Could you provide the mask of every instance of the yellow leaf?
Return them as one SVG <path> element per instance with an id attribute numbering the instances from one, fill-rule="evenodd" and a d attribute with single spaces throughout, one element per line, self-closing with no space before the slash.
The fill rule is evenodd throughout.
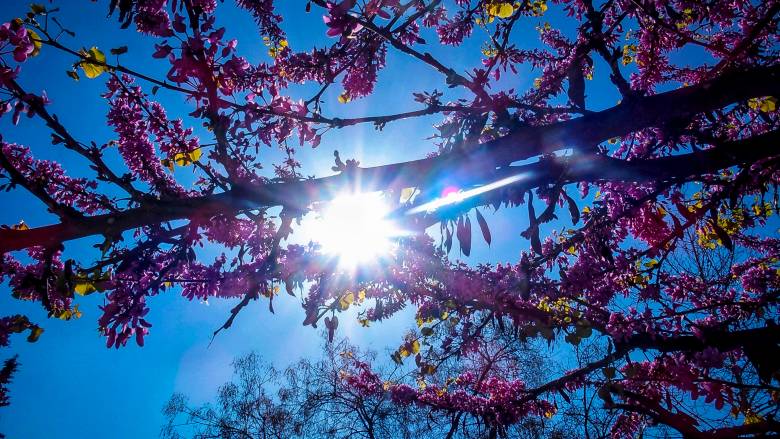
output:
<path id="1" fill-rule="evenodd" d="M 288 41 L 286 40 L 282 40 L 279 42 L 279 46 L 285 48 L 283 47 L 288 47 Z"/>
<path id="2" fill-rule="evenodd" d="M 191 151 L 183 153 L 178 153 L 174 155 L 174 161 L 177 165 L 182 166 L 186 166 L 196 161 L 198 161 L 202 154 L 201 148 L 198 148 Z M 172 170 L 172 164 L 170 168 Z"/>
<path id="3" fill-rule="evenodd" d="M 30 329 L 30 333 L 27 338 L 28 343 L 29 342 L 36 342 L 44 331 L 44 329 L 40 327 L 36 326 Z"/>
<path id="4" fill-rule="evenodd" d="M 68 321 L 75 318 L 76 319 L 81 318 L 82 314 L 77 305 L 71 310 L 62 310 L 59 314 L 55 314 L 56 317 L 62 320 Z"/>
<path id="5" fill-rule="evenodd" d="M 40 52 L 42 45 L 42 40 L 38 34 L 34 31 L 30 29 L 27 29 L 28 34 L 32 40 L 34 48 L 30 55 L 32 57 L 37 56 Z"/>
<path id="6" fill-rule="evenodd" d="M 497 3 L 489 6 L 488 11 L 489 15 L 494 16 L 501 18 L 506 18 L 511 17 L 514 12 L 514 9 L 511 3 Z"/>
<path id="7" fill-rule="evenodd" d="M 187 153 L 178 153 L 174 155 L 174 159 L 173 159 L 176 165 L 182 166 L 186 166 L 191 163 L 190 162 L 187 157 Z M 169 169 L 173 168 L 172 163 Z"/>
<path id="8" fill-rule="evenodd" d="M 760 107 L 760 111 L 765 112 L 773 112 L 777 109 L 776 108 L 777 99 L 773 97 L 768 97 L 762 100 Z"/>
<path id="9" fill-rule="evenodd" d="M 412 353 L 416 354 L 419 353 L 420 349 L 420 345 L 419 341 L 415 340 L 416 341 L 413 341 L 411 345 L 411 349 Z"/>
<path id="10" fill-rule="evenodd" d="M 29 228 L 29 226 L 22 220 L 17 224 L 12 226 L 11 228 L 14 230 L 28 230 Z"/>
<path id="11" fill-rule="evenodd" d="M 487 47 L 483 47 L 482 50 L 482 54 L 487 57 L 491 57 L 495 56 L 498 52 L 495 48 Z M 483 130 L 483 134 L 487 131 L 489 131 L 488 127 L 487 129 Z"/>
<path id="12" fill-rule="evenodd" d="M 748 425 L 755 424 L 763 422 L 764 419 L 759 415 L 751 411 L 748 411 L 745 415 L 744 421 L 744 425 Z"/>
<path id="13" fill-rule="evenodd" d="M 351 99 L 347 93 L 348 92 L 343 92 L 343 93 L 339 95 L 338 100 L 340 103 L 344 104 L 348 103 Z"/>
<path id="14" fill-rule="evenodd" d="M 354 301 L 354 294 L 350 292 L 349 292 L 340 299 L 339 303 L 340 307 L 342 310 L 346 310 Z"/>
<path id="15" fill-rule="evenodd" d="M 87 53 L 81 52 L 90 58 L 90 60 L 81 61 L 80 65 L 87 77 L 91 79 L 98 77 L 107 70 L 105 63 L 106 59 L 105 54 L 96 47 L 91 47 Z"/>
<path id="16" fill-rule="evenodd" d="M 358 301 L 362 302 L 363 301 L 364 301 L 366 297 L 366 293 L 365 290 L 361 290 L 358 294 Z"/>
<path id="17" fill-rule="evenodd" d="M 751 109 L 756 110 L 763 112 L 772 112 L 776 111 L 777 98 L 770 96 L 766 97 L 758 98 L 753 98 L 748 101 L 748 105 Z"/>
<path id="18" fill-rule="evenodd" d="M 93 282 L 87 281 L 78 281 L 73 289 L 75 293 L 83 296 L 91 294 L 97 290 Z"/>
<path id="19" fill-rule="evenodd" d="M 414 197 L 417 190 L 415 187 L 410 187 L 402 189 L 400 197 L 400 202 L 402 203 L 406 203 L 412 201 L 413 197 Z"/>
<path id="20" fill-rule="evenodd" d="M 39 4 L 33 3 L 30 6 L 31 12 L 36 15 L 42 15 L 46 14 L 47 10 L 46 10 L 45 6 Z"/>
<path id="21" fill-rule="evenodd" d="M 534 15 L 539 16 L 543 15 L 547 10 L 548 8 L 546 4 L 546 1 L 542 0 L 543 1 L 536 1 L 532 4 L 532 8 Z"/>

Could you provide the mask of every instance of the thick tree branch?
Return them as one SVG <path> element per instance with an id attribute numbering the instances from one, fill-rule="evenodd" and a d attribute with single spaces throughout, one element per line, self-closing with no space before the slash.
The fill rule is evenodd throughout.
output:
<path id="1" fill-rule="evenodd" d="M 327 199 L 349 187 L 365 191 L 418 186 L 445 178 L 465 185 L 484 184 L 505 173 L 528 172 L 531 180 L 541 184 L 554 173 L 557 182 L 561 172 L 544 161 L 522 167 L 509 167 L 510 163 L 566 148 L 575 148 L 597 144 L 611 138 L 743 101 L 753 97 L 780 94 L 780 65 L 724 75 L 710 82 L 633 100 L 604 111 L 589 114 L 579 118 L 538 127 L 523 127 L 504 137 L 475 146 L 470 150 L 454 152 L 436 157 L 370 168 L 360 168 L 334 176 L 293 182 L 273 183 L 256 186 L 240 186 L 223 193 L 163 203 L 146 203 L 140 207 L 118 213 L 89 217 L 78 223 L 60 224 L 21 231 L 0 229 L 0 254 L 37 245 L 48 245 L 97 234 L 116 234 L 126 230 L 164 221 L 282 205 L 301 209 L 318 200 Z M 601 156 L 582 156 L 588 160 L 579 160 L 569 164 L 566 174 L 569 181 L 604 179 L 635 181 L 639 179 L 682 177 L 749 162 L 773 155 L 778 134 L 774 132 L 749 140 L 734 142 L 706 152 L 706 160 L 698 153 L 644 161 L 626 162 Z"/>

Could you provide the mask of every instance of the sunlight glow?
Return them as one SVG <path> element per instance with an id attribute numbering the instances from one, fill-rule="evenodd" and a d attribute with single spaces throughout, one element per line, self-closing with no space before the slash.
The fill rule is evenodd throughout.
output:
<path id="1" fill-rule="evenodd" d="M 522 173 L 499 180 L 476 188 L 464 191 L 449 186 L 443 190 L 442 196 L 438 198 L 409 210 L 406 214 L 415 214 L 425 212 L 431 212 L 448 205 L 459 203 L 467 199 L 499 188 L 519 181 L 527 177 L 527 173 Z"/>
<path id="2" fill-rule="evenodd" d="M 340 265 L 350 267 L 375 263 L 393 249 L 393 238 L 402 236 L 403 232 L 388 218 L 390 210 L 380 192 L 362 193 L 340 195 L 327 203 L 319 213 L 307 226 L 307 231 L 315 242 L 319 243 L 325 253 L 338 257 Z"/>

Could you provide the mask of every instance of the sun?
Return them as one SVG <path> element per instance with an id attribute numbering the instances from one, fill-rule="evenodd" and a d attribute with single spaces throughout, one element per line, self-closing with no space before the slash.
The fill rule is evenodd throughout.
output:
<path id="1" fill-rule="evenodd" d="M 305 224 L 306 232 L 310 239 L 320 244 L 324 253 L 338 258 L 339 265 L 346 267 L 375 264 L 392 251 L 395 239 L 405 234 L 389 217 L 391 210 L 381 192 L 351 193 L 339 195 L 321 207 L 317 215 Z"/>

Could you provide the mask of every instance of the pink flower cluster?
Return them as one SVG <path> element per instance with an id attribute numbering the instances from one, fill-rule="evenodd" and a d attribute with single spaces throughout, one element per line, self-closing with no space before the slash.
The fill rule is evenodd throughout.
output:
<path id="1" fill-rule="evenodd" d="M 417 404 L 427 406 L 435 410 L 451 412 L 465 412 L 484 420 L 490 424 L 500 426 L 510 425 L 527 416 L 550 416 L 555 413 L 555 406 L 548 401 L 527 397 L 525 383 L 517 380 L 508 381 L 492 376 L 479 380 L 473 372 L 466 372 L 442 386 L 433 384 L 427 385 L 423 388 L 417 388 L 401 383 L 383 383 L 378 375 L 372 372 L 368 363 L 355 360 L 352 369 L 341 374 L 342 378 L 349 387 L 366 396 L 374 396 L 386 392 L 396 404 Z"/>
<path id="2" fill-rule="evenodd" d="M 37 49 L 32 35 L 27 28 L 23 26 L 21 20 L 13 20 L 13 21 L 0 24 L 0 50 L 4 50 L 9 45 L 13 47 L 13 59 L 20 63 L 26 61 Z"/>
<path id="3" fill-rule="evenodd" d="M 31 154 L 29 148 L 16 144 L 0 143 L 0 149 L 5 158 L 26 180 L 43 189 L 48 196 L 61 205 L 76 208 L 87 214 L 103 213 L 112 207 L 112 202 L 107 196 L 96 191 L 98 186 L 97 182 L 86 178 L 69 178 L 60 164 L 52 161 L 34 159 Z"/>
<path id="4" fill-rule="evenodd" d="M 116 143 L 125 163 L 134 176 L 149 184 L 153 190 L 163 195 L 172 196 L 184 195 L 184 191 L 165 170 L 155 149 L 151 136 L 155 132 L 162 135 L 162 141 L 168 140 L 167 147 L 171 153 L 189 146 L 186 138 L 176 139 L 169 136 L 178 134 L 187 135 L 187 131 L 181 130 L 180 122 L 170 129 L 163 129 L 164 124 L 157 118 L 165 115 L 159 113 L 150 115 L 145 113 L 146 96 L 140 87 L 133 85 L 131 78 L 127 77 L 120 79 L 113 77 L 108 82 L 108 92 L 103 95 L 109 102 L 108 123 L 119 136 Z M 171 139 L 175 140 L 176 144 L 171 144 Z M 188 142 L 192 145 L 192 139 Z"/>
<path id="5" fill-rule="evenodd" d="M 170 17 L 167 10 L 167 0 L 139 0 L 135 2 L 135 22 L 138 30 L 143 33 L 163 37 L 172 36 L 173 32 L 171 28 L 171 24 Z"/>

